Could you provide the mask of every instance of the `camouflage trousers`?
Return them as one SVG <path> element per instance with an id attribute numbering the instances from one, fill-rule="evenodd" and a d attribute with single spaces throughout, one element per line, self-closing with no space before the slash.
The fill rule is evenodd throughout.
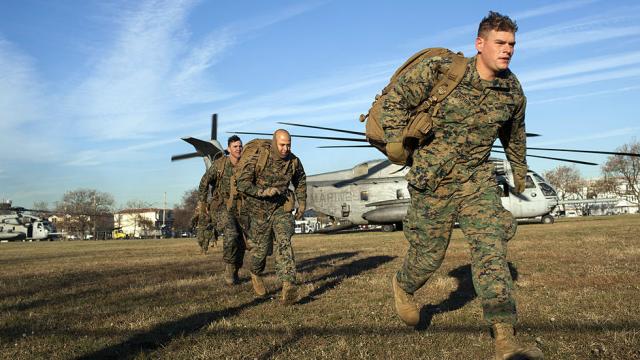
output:
<path id="1" fill-rule="evenodd" d="M 501 322 L 515 324 L 517 319 L 515 301 L 512 296 L 513 284 L 507 261 L 507 241 L 515 235 L 516 223 L 510 212 L 503 208 L 495 183 L 487 182 L 479 184 L 468 183 L 456 186 L 440 186 L 435 191 L 427 190 L 421 191 L 409 185 L 411 203 L 403 223 L 405 236 L 410 244 L 402 267 L 396 274 L 399 286 L 411 294 L 423 286 L 442 263 L 449 243 L 454 224 L 457 220 L 460 227 L 467 239 L 470 246 L 472 279 L 475 290 L 481 300 L 484 319 L 490 324 Z"/>
<path id="2" fill-rule="evenodd" d="M 275 267 L 278 278 L 282 281 L 296 282 L 296 272 L 294 254 L 291 242 L 291 238 L 294 232 L 294 219 L 292 214 L 283 210 L 281 205 L 270 215 L 258 212 L 253 212 L 250 220 L 251 224 L 250 227 L 253 247 L 251 251 L 252 258 L 251 271 L 253 274 L 260 275 L 264 271 L 266 264 L 266 259 L 272 246 L 276 254 Z"/>
<path id="3" fill-rule="evenodd" d="M 223 229 L 224 233 L 223 250 L 223 261 L 227 264 L 232 264 L 237 269 L 241 268 L 243 264 L 244 255 L 246 248 L 241 229 L 237 218 L 233 213 L 233 211 L 229 211 L 224 208 L 220 210 L 219 217 L 220 219 L 219 224 Z"/>

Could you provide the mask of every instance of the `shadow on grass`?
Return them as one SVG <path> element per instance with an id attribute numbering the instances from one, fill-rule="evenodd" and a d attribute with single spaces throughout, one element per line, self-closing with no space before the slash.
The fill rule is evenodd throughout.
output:
<path id="1" fill-rule="evenodd" d="M 298 272 L 303 273 L 308 272 L 312 272 L 319 268 L 327 268 L 332 266 L 329 262 L 335 261 L 339 261 L 354 257 L 354 256 L 358 255 L 358 252 L 341 252 L 339 253 L 327 254 L 304 260 L 298 263 L 296 267 Z"/>
<path id="2" fill-rule="evenodd" d="M 78 359 L 111 359 L 134 358 L 143 352 L 155 350 L 168 344 L 174 337 L 188 335 L 200 331 L 211 323 L 223 318 L 236 316 L 246 309 L 270 301 L 268 296 L 264 298 L 257 298 L 250 302 L 226 309 L 210 312 L 197 313 L 179 320 L 159 324 L 149 331 L 135 335 L 125 341 L 77 358 Z M 333 273 L 326 277 L 342 276 L 334 285 L 320 288 L 316 295 L 322 293 L 341 282 L 344 278 L 352 276 L 376 267 L 385 262 L 390 261 L 393 257 L 379 256 L 358 260 L 346 265 L 341 266 Z M 302 261 L 301 265 L 305 271 L 310 271 L 328 261 L 341 260 L 354 256 L 358 252 L 346 252 L 320 256 Z"/>
<path id="3" fill-rule="evenodd" d="M 416 326 L 416 330 L 424 330 L 428 329 L 434 316 L 439 313 L 458 310 L 474 299 L 477 295 L 473 286 L 471 270 L 471 265 L 467 264 L 456 268 L 450 271 L 448 275 L 455 278 L 458 282 L 458 286 L 454 291 L 449 294 L 449 297 L 438 304 L 430 304 L 422 307 L 420 313 L 420 323 Z M 518 273 L 516 268 L 510 261 L 508 264 L 511 275 L 514 282 L 518 280 Z"/>
<path id="4" fill-rule="evenodd" d="M 138 334 L 119 344 L 113 345 L 97 351 L 77 358 L 78 359 L 115 359 L 134 358 L 139 354 L 145 351 L 154 350 L 168 344 L 175 336 L 184 336 L 199 331 L 218 319 L 231 317 L 237 315 L 245 309 L 270 301 L 268 297 L 263 298 L 257 298 L 250 302 L 234 307 L 218 311 L 198 313 L 179 320 L 160 324 L 147 332 Z"/>
<path id="5" fill-rule="evenodd" d="M 328 281 L 318 288 L 313 290 L 306 296 L 299 300 L 298 304 L 306 304 L 312 302 L 317 297 L 338 285 L 346 279 L 360 274 L 378 267 L 385 263 L 392 261 L 396 257 L 388 256 L 373 256 L 361 259 L 360 259 L 340 266 L 330 273 L 312 280 L 312 282 L 317 282 L 333 278 L 335 279 Z"/>

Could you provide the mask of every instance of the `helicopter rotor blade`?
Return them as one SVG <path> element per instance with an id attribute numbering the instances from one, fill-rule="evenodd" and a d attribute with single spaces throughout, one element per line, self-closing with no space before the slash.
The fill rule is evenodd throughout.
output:
<path id="1" fill-rule="evenodd" d="M 553 160 L 567 162 L 575 163 L 579 164 L 596 166 L 599 164 L 595 163 L 577 160 L 568 159 L 551 157 L 536 155 L 527 154 L 526 156 L 529 157 L 539 158 Z M 506 152 L 502 151 L 492 150 L 494 152 L 500 153 L 504 154 Z"/>
<path id="2" fill-rule="evenodd" d="M 288 125 L 293 126 L 309 128 L 324 130 L 332 131 L 351 134 L 364 136 L 367 135 L 363 132 L 353 131 L 340 129 L 325 127 L 315 126 L 309 125 L 299 124 L 284 122 L 277 122 L 280 124 Z"/>
<path id="3" fill-rule="evenodd" d="M 353 138 L 331 137 L 318 136 L 302 135 L 298 135 L 290 134 L 291 137 L 303 138 L 318 139 L 329 140 L 348 141 L 363 142 L 367 142 L 367 140 L 365 139 Z M 272 134 L 270 133 L 265 133 L 243 132 L 227 132 L 230 133 L 238 134 L 253 135 L 268 136 L 272 136 Z"/>
<path id="4" fill-rule="evenodd" d="M 339 145 L 335 146 L 319 146 L 316 148 L 367 148 L 374 147 L 371 145 Z"/>
<path id="5" fill-rule="evenodd" d="M 192 153 L 188 153 L 184 154 L 176 155 L 171 156 L 171 161 L 176 161 L 188 159 L 196 157 L 200 157 L 203 155 L 202 154 L 198 152 L 194 152 Z"/>
<path id="6" fill-rule="evenodd" d="M 571 149 L 551 148 L 527 147 L 527 150 L 553 151 L 564 152 L 587 153 L 597 154 L 618 155 L 629 156 L 640 157 L 640 154 L 635 153 L 619 152 L 600 151 L 590 150 Z M 501 146 L 494 146 L 494 148 L 501 148 Z"/>
<path id="7" fill-rule="evenodd" d="M 334 128 L 317 126 L 301 124 L 292 123 L 284 122 L 277 122 L 280 124 L 288 125 L 293 126 L 309 128 L 324 130 L 332 131 L 357 135 L 367 136 L 365 132 L 361 132 Z M 535 133 L 526 133 L 527 138 L 528 137 L 538 137 L 542 135 Z"/>

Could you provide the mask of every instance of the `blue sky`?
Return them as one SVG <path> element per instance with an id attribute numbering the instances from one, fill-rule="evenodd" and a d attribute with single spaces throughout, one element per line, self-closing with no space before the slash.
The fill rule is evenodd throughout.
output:
<path id="1" fill-rule="evenodd" d="M 364 129 L 357 119 L 403 61 L 421 48 L 443 46 L 472 55 L 477 23 L 492 9 L 511 16 L 518 22 L 516 53 L 510 68 L 519 76 L 528 99 L 527 130 L 544 136 L 529 139 L 530 146 L 612 150 L 639 137 L 638 106 L 640 95 L 640 4 L 636 1 L 463 1 L 438 2 L 416 1 L 80 1 L 22 1 L 0 2 L 0 198 L 12 199 L 15 205 L 31 206 L 34 201 L 58 202 L 66 190 L 92 188 L 111 193 L 119 206 L 130 200 L 143 200 L 160 207 L 166 191 L 169 206 L 179 201 L 185 191 L 196 186 L 205 167 L 199 158 L 170 163 L 170 155 L 191 152 L 191 147 L 178 139 L 183 136 L 208 137 L 211 113 L 219 113 L 219 138 L 226 139 L 228 130 L 272 132 L 278 120 L 356 130 Z M 302 160 L 308 174 L 340 169 L 380 156 L 374 149 L 326 150 L 315 147 L 335 143 L 294 138 L 293 150 Z M 558 162 L 529 158 L 530 167 L 540 173 L 558 166 Z M 604 163 L 606 156 L 564 154 L 567 157 Z M 598 177 L 600 168 L 577 165 L 585 177 Z M 291 128 L 293 134 L 336 134 Z M 529 151 L 533 154 L 557 156 L 562 154 Z"/>

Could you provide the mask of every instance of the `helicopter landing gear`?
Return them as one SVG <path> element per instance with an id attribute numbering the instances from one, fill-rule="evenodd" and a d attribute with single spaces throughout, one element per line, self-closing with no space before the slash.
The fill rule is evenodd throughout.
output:
<path id="1" fill-rule="evenodd" d="M 391 232 L 395 231 L 396 228 L 394 224 L 386 224 L 382 226 L 382 230 L 385 232 Z"/>
<path id="2" fill-rule="evenodd" d="M 553 224 L 555 220 L 553 216 L 549 215 L 544 215 L 541 220 L 542 223 L 545 224 Z"/>

